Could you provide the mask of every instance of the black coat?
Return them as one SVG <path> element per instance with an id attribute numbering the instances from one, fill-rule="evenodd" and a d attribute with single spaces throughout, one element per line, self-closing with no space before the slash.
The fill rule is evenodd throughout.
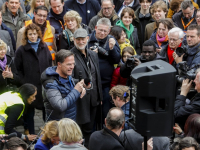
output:
<path id="1" fill-rule="evenodd" d="M 191 100 L 190 98 L 190 103 L 188 104 L 186 104 L 186 98 L 188 98 L 182 95 L 178 95 L 176 98 L 174 109 L 174 113 L 175 121 L 177 124 L 178 122 L 180 127 L 184 127 L 185 122 L 190 115 L 196 113 L 200 113 L 200 93 L 197 93 Z"/>
<path id="2" fill-rule="evenodd" d="M 110 130 L 104 127 L 105 128 L 99 131 L 95 131 L 94 134 L 93 132 L 90 138 L 89 149 L 90 150 L 124 150 L 124 147 L 117 134 L 116 134 Z"/>
<path id="3" fill-rule="evenodd" d="M 13 78 L 15 79 L 9 79 L 11 78 L 4 79 L 2 75 L 2 69 L 0 66 L 0 94 L 5 93 L 3 92 L 7 92 L 6 86 L 11 84 L 14 85 L 18 86 L 19 84 L 19 80 L 20 80 L 18 75 L 17 72 L 16 68 L 12 59 L 9 55 L 6 55 L 7 59 L 7 64 L 5 65 L 10 65 L 12 73 L 13 73 Z"/>
<path id="4" fill-rule="evenodd" d="M 96 77 L 98 92 L 99 97 L 96 97 L 98 96 L 94 94 L 93 90 L 88 90 L 86 91 L 86 95 L 81 99 L 77 100 L 77 109 L 76 122 L 79 124 L 84 124 L 90 122 L 90 113 L 94 113 L 90 111 L 91 105 L 93 106 L 97 106 L 103 98 L 102 95 L 101 80 L 99 66 L 98 55 L 94 52 L 90 50 L 87 50 L 87 54 L 88 58 L 90 57 L 92 61 L 95 66 L 97 77 Z M 74 48 L 70 50 L 75 54 L 75 61 L 76 65 L 74 68 L 72 77 L 76 79 L 79 79 L 79 71 L 82 71 L 82 79 L 89 78 L 90 76 L 90 72 L 87 67 L 80 52 L 79 51 L 75 46 Z"/>
<path id="5" fill-rule="evenodd" d="M 114 1 L 115 5 L 115 10 L 117 14 L 123 4 L 124 0 L 117 0 L 119 1 Z M 134 3 L 132 7 L 129 8 L 131 8 L 135 11 L 140 7 L 139 0 L 134 0 Z"/>
<path id="6" fill-rule="evenodd" d="M 36 86 L 37 88 L 37 92 L 36 99 L 31 105 L 38 109 L 42 109 L 42 107 L 44 107 L 42 95 L 42 86 L 40 78 L 41 74 L 47 67 L 52 66 L 52 58 L 49 50 L 46 44 L 44 44 L 41 42 L 40 42 L 38 47 L 37 54 L 35 51 L 28 42 L 25 46 L 20 46 L 16 52 L 15 61 L 16 68 L 20 77 L 21 81 L 19 82 L 22 84 L 26 83 L 30 83 Z"/>

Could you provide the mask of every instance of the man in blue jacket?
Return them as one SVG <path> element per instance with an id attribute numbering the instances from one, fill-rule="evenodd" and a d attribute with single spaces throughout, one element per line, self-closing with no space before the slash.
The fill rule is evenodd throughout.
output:
<path id="1" fill-rule="evenodd" d="M 48 68 L 42 73 L 41 78 L 44 89 L 44 102 L 46 113 L 49 118 L 49 120 L 59 120 L 63 118 L 69 118 L 75 120 L 76 116 L 76 101 L 80 98 L 78 97 L 82 98 L 85 94 L 86 92 L 84 87 L 83 89 L 83 80 L 82 80 L 75 85 L 75 83 L 72 77 L 71 77 L 75 64 L 74 55 L 72 52 L 65 50 L 60 50 L 56 55 L 56 62 L 57 66 L 50 67 Z"/>
<path id="2" fill-rule="evenodd" d="M 105 118 L 108 112 L 112 105 L 111 106 L 110 100 L 111 98 L 109 94 L 111 80 L 114 69 L 114 64 L 118 64 L 120 60 L 120 49 L 119 45 L 115 39 L 111 36 L 109 35 L 111 24 L 110 20 L 107 18 L 102 18 L 100 19 L 99 19 L 96 26 L 95 27 L 95 31 L 92 32 L 89 38 L 88 44 L 88 48 L 92 49 L 93 50 L 98 53 L 99 61 L 100 74 L 101 76 L 102 88 L 103 96 L 102 113 L 103 118 Z"/>

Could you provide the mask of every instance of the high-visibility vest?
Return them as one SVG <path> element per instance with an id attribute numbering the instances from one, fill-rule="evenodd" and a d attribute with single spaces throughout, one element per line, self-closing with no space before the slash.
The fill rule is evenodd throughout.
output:
<path id="1" fill-rule="evenodd" d="M 8 116 L 5 112 L 5 111 L 7 108 L 16 104 L 21 104 L 23 105 L 23 109 L 17 120 L 19 120 L 23 113 L 25 108 L 25 105 L 19 93 L 9 91 L 9 92 L 4 93 L 0 95 L 0 134 L 5 134 L 4 127 L 5 129 L 5 126 Z"/>
<path id="2" fill-rule="evenodd" d="M 46 20 L 46 26 L 47 30 L 45 32 L 43 37 L 43 41 L 47 44 L 49 50 L 52 56 L 52 60 L 55 60 L 55 53 L 53 49 L 53 42 L 54 36 L 53 36 L 50 24 L 48 20 Z M 32 23 L 32 20 L 27 20 L 29 21 L 25 21 L 25 26 L 27 26 Z"/>

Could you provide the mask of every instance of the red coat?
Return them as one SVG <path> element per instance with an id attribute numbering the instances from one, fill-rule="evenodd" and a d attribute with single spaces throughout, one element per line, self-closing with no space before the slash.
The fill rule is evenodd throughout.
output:
<path id="1" fill-rule="evenodd" d="M 128 78 L 125 78 L 121 77 L 120 72 L 120 66 L 118 66 L 114 71 L 112 77 L 110 88 L 110 89 L 115 86 L 118 85 L 126 85 L 127 79 Z"/>

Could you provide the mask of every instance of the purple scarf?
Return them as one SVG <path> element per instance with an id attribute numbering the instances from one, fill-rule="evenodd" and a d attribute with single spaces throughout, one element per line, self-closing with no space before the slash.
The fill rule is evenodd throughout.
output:
<path id="1" fill-rule="evenodd" d="M 3 61 L 1 59 L 0 62 L 0 66 L 4 71 L 7 63 L 7 58 L 5 54 Z"/>

